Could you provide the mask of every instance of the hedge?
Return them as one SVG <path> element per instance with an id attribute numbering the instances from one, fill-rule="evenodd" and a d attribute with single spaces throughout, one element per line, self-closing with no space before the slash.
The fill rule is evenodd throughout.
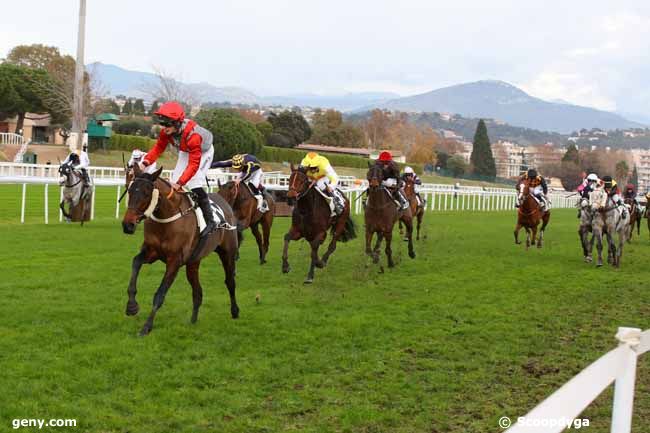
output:
<path id="1" fill-rule="evenodd" d="M 308 152 L 304 150 L 263 146 L 261 151 L 256 155 L 261 161 L 272 162 L 289 162 L 295 164 L 299 164 Z M 152 148 L 157 140 L 146 137 L 117 134 L 113 134 L 110 140 L 109 150 L 123 150 L 130 151 L 137 149 L 146 151 Z M 335 167 L 367 168 L 369 159 L 359 156 L 335 154 L 331 153 L 321 152 L 323 156 L 327 157 L 331 164 Z M 402 170 L 407 164 L 412 167 L 417 173 L 423 173 L 423 168 L 421 164 L 409 164 L 397 163 Z"/>

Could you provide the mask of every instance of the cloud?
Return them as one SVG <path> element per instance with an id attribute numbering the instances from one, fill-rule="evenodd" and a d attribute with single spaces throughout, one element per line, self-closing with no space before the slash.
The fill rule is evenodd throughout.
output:
<path id="1" fill-rule="evenodd" d="M 555 99 L 561 99 L 578 105 L 589 106 L 610 111 L 616 110 L 617 106 L 616 102 L 602 92 L 597 83 L 588 81 L 590 80 L 578 73 L 566 73 L 551 71 L 543 71 L 537 75 L 530 81 L 519 86 L 530 94 L 537 97 L 548 100 Z"/>

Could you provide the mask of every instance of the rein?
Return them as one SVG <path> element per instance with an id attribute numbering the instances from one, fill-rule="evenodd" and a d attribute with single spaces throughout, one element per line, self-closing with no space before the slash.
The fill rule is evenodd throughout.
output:
<path id="1" fill-rule="evenodd" d="M 191 213 L 195 208 L 192 200 L 188 197 L 190 201 L 190 206 L 186 209 L 178 212 L 170 217 L 166 218 L 160 218 L 155 216 L 154 213 L 158 208 L 160 197 L 160 190 L 155 186 L 155 182 L 144 178 L 135 178 L 129 185 L 129 186 L 125 192 L 129 191 L 134 183 L 139 180 L 148 182 L 153 184 L 154 186 L 151 200 L 145 211 L 141 214 L 142 218 L 140 219 L 148 218 L 158 223 L 165 224 L 173 222 Z M 169 200 L 172 194 L 168 194 L 167 199 Z M 130 207 L 129 207 L 130 210 L 136 210 Z M 166 181 L 160 179 L 164 182 Z"/>

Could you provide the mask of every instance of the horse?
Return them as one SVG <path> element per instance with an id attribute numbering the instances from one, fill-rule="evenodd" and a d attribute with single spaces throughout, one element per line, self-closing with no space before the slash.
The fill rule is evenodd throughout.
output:
<path id="1" fill-rule="evenodd" d="M 578 233 L 583 251 L 584 261 L 588 263 L 592 262 L 593 236 L 591 242 L 589 239 L 589 233 L 592 232 L 592 222 L 593 216 L 589 201 L 588 199 L 582 198 L 578 201 L 578 206 L 580 210 L 580 223 Z"/>
<path id="2" fill-rule="evenodd" d="M 411 177 L 407 177 L 405 181 L 404 188 L 404 192 L 407 199 L 409 201 L 411 212 L 412 217 L 416 218 L 417 222 L 416 235 L 416 240 L 420 240 L 420 229 L 422 221 L 424 214 L 424 204 L 418 204 L 418 200 L 417 195 L 415 189 L 415 182 Z M 400 229 L 402 224 L 402 221 L 400 221 Z"/>
<path id="3" fill-rule="evenodd" d="M 519 232 L 522 227 L 525 228 L 527 236 L 526 241 L 526 249 L 537 242 L 537 248 L 542 248 L 543 240 L 543 235 L 550 218 L 550 210 L 542 212 L 537 201 L 533 196 L 530 190 L 529 180 L 524 180 L 518 184 L 520 193 L 518 199 L 519 206 L 518 209 L 517 223 L 514 230 L 515 244 L 520 244 L 518 237 Z M 537 227 L 541 221 L 542 225 L 539 233 L 539 237 L 537 240 Z"/>
<path id="4" fill-rule="evenodd" d="M 608 245 L 608 262 L 618 268 L 620 265 L 624 243 L 627 238 L 627 229 L 628 225 L 627 221 L 623 219 L 621 214 L 611 199 L 604 190 L 599 189 L 590 193 L 590 201 L 593 212 L 592 230 L 594 234 L 592 240 L 592 245 L 595 238 L 597 244 L 598 256 L 597 267 L 603 266 L 602 257 L 602 241 L 603 233 L 606 234 Z M 618 234 L 618 246 L 614 241 L 614 233 Z M 611 206 L 607 205 L 611 202 Z"/>
<path id="5" fill-rule="evenodd" d="M 65 163 L 60 165 L 58 170 L 59 176 L 59 186 L 63 188 L 63 198 L 59 205 L 62 213 L 68 221 L 80 221 L 82 226 L 84 222 L 90 220 L 92 195 L 92 189 L 84 183 L 83 176 L 78 173 L 71 164 Z M 66 211 L 65 206 L 67 202 L 69 211 Z"/>
<path id="6" fill-rule="evenodd" d="M 289 242 L 298 240 L 304 237 L 311 247 L 311 261 L 305 284 L 313 283 L 315 267 L 323 268 L 327 265 L 329 258 L 336 248 L 337 241 L 346 242 L 356 237 L 354 222 L 350 215 L 350 202 L 344 197 L 344 209 L 340 215 L 332 217 L 329 201 L 317 189 L 315 182 L 310 181 L 303 167 L 296 168 L 291 164 L 291 174 L 289 180 L 289 189 L 287 195 L 289 204 L 295 204 L 292 214 L 292 223 L 289 231 L 285 234 L 282 261 L 282 273 L 290 272 L 290 266 L 288 262 L 288 252 Z M 319 260 L 318 251 L 319 247 L 325 241 L 328 229 L 331 229 L 332 238 L 324 255 Z"/>
<path id="7" fill-rule="evenodd" d="M 391 244 L 394 225 L 401 216 L 403 212 L 397 207 L 391 193 L 386 187 L 382 185 L 383 177 L 383 171 L 380 166 L 370 165 L 367 174 L 367 178 L 369 185 L 367 192 L 367 199 L 364 210 L 366 241 L 366 254 L 372 256 L 374 264 L 379 262 L 379 249 L 383 238 L 386 242 L 385 253 L 387 257 L 388 267 L 394 267 Z M 415 254 L 413 249 L 412 234 L 413 229 L 412 222 L 412 218 L 407 218 L 404 223 L 407 229 L 407 238 L 409 241 L 409 256 L 415 259 Z M 375 246 L 371 250 L 372 238 L 375 233 L 377 236 Z M 406 212 L 410 212 L 409 208 Z"/>
<path id="8" fill-rule="evenodd" d="M 634 198 L 625 198 L 624 202 L 628 210 L 630 217 L 629 221 L 629 225 L 627 229 L 627 242 L 630 243 L 632 239 L 635 226 L 636 226 L 638 236 L 640 236 L 640 227 L 642 215 L 639 206 Z"/>
<path id="9" fill-rule="evenodd" d="M 201 240 L 195 209 L 187 193 L 175 193 L 169 182 L 160 177 L 162 167 L 151 174 L 142 171 L 136 163 L 133 167 L 133 179 L 128 188 L 128 207 L 122 222 L 123 231 L 127 234 L 134 234 L 138 223 L 144 220 L 144 241 L 138 254 L 133 258 L 131 276 L 127 292 L 128 298 L 126 309 L 126 315 L 136 315 L 139 311 L 139 306 L 136 300 L 136 286 L 138 275 L 143 264 L 150 264 L 160 259 L 166 264 L 165 274 L 154 296 L 152 310 L 140 332 L 141 336 L 149 334 L 153 328 L 153 322 L 156 314 L 162 306 L 167 293 L 182 266 L 186 266 L 186 276 L 192 288 L 193 307 L 191 319 L 191 323 L 196 323 L 203 296 L 203 291 L 199 278 L 199 269 L 201 260 L 213 251 L 219 255 L 225 274 L 225 284 L 229 290 L 231 315 L 234 320 L 240 316 L 235 294 L 235 259 L 238 249 L 237 235 L 235 229 L 236 219 L 230 207 L 222 197 L 217 194 L 211 194 L 210 198 L 223 210 L 225 225 Z"/>
<path id="10" fill-rule="evenodd" d="M 265 264 L 269 246 L 269 239 L 275 211 L 275 202 L 269 194 L 265 194 L 268 206 L 268 210 L 262 214 L 257 208 L 257 200 L 246 183 L 230 181 L 224 184 L 219 183 L 219 193 L 230 205 L 238 221 L 238 230 L 242 231 L 247 228 L 250 228 L 256 240 L 258 247 L 260 264 Z M 259 228 L 260 224 L 262 229 L 262 234 Z"/>

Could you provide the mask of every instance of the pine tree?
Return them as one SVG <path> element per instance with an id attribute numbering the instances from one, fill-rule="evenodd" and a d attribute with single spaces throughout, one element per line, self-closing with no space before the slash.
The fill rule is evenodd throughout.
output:
<path id="1" fill-rule="evenodd" d="M 155 112 L 159 109 L 159 104 L 158 100 L 155 100 L 152 105 L 149 114 L 151 116 L 153 116 Z"/>
<path id="2" fill-rule="evenodd" d="M 630 178 L 629 182 L 634 185 L 635 189 L 635 191 L 638 191 L 639 185 L 638 178 L 638 174 L 637 167 L 635 164 L 634 166 L 631 178 Z"/>
<path id="3" fill-rule="evenodd" d="M 572 162 L 576 164 L 579 164 L 579 152 L 577 148 L 574 144 L 570 144 L 572 145 L 569 145 L 565 154 L 562 159 L 563 162 Z"/>
<path id="4" fill-rule="evenodd" d="M 122 108 L 122 113 L 128 115 L 134 114 L 133 113 L 133 105 L 131 101 L 131 99 L 127 99 L 127 100 Z"/>
<path id="5" fill-rule="evenodd" d="M 134 102 L 133 108 L 134 114 L 140 115 L 144 115 L 145 114 L 145 110 L 144 103 L 143 99 L 136 99 L 135 104 Z"/>
<path id="6" fill-rule="evenodd" d="M 485 122 L 481 119 L 478 123 L 473 143 L 473 149 L 471 154 L 470 161 L 473 167 L 473 173 L 494 178 L 496 175 L 496 167 L 494 158 L 492 152 Z"/>

